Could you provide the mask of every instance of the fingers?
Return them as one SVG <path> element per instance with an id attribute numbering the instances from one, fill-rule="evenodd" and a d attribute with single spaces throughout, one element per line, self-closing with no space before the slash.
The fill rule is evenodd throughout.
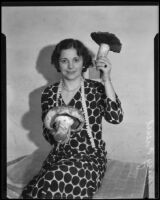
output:
<path id="1" fill-rule="evenodd" d="M 97 62 L 96 69 L 102 72 L 101 75 L 102 80 L 105 80 L 104 76 L 105 77 L 110 77 L 111 69 L 111 65 L 107 63 Z"/>
<path id="2" fill-rule="evenodd" d="M 102 72 L 106 72 L 107 73 L 108 72 L 108 69 L 107 69 L 108 67 L 106 68 L 103 66 L 103 67 L 101 67 L 99 66 L 99 67 L 97 67 L 97 70 L 102 71 Z M 107 71 L 107 72 L 106 72 Z"/>
<path id="3" fill-rule="evenodd" d="M 111 68 L 111 63 L 108 58 L 98 58 L 95 62 L 96 67 L 102 67 L 106 68 L 107 67 Z"/>
<path id="4" fill-rule="evenodd" d="M 96 61 L 105 63 L 108 64 L 106 63 L 111 64 L 110 60 L 106 57 L 100 57 L 96 59 Z"/>
<path id="5" fill-rule="evenodd" d="M 96 69 L 99 70 L 105 71 L 103 70 L 107 71 L 111 70 L 111 65 L 108 65 L 104 63 L 97 63 L 96 65 Z"/>
<path id="6" fill-rule="evenodd" d="M 101 57 L 99 58 L 95 61 L 95 66 L 97 70 L 102 72 L 100 77 L 101 77 L 102 80 L 106 79 L 103 77 L 110 77 L 111 71 L 111 63 L 108 58 Z"/>

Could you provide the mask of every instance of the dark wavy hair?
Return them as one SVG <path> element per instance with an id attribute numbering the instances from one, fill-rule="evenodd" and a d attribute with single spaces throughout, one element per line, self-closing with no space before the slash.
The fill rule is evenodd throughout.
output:
<path id="1" fill-rule="evenodd" d="M 54 65 L 58 72 L 60 72 L 59 62 L 59 58 L 62 50 L 65 50 L 71 48 L 75 48 L 78 56 L 82 56 L 83 60 L 83 66 L 82 72 L 86 72 L 89 67 L 93 66 L 92 58 L 93 56 L 91 52 L 89 50 L 81 41 L 69 38 L 70 39 L 65 39 L 59 42 L 56 46 L 52 54 L 51 59 L 51 63 L 54 64 Z"/>

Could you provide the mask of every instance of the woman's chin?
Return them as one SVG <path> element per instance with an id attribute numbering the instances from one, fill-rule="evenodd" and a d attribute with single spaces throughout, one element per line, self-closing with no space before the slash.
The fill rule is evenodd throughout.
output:
<path id="1" fill-rule="evenodd" d="M 78 78 L 81 77 L 81 74 L 77 74 L 73 73 L 75 74 L 68 74 L 64 76 L 63 77 L 68 80 L 73 80 Z"/>

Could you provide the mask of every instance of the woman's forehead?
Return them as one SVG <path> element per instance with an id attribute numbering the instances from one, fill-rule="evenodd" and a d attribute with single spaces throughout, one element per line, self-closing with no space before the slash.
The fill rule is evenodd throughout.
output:
<path id="1" fill-rule="evenodd" d="M 67 49 L 63 49 L 61 52 L 60 57 L 75 57 L 76 56 L 77 57 L 78 56 L 77 51 L 75 48 L 71 48 Z"/>

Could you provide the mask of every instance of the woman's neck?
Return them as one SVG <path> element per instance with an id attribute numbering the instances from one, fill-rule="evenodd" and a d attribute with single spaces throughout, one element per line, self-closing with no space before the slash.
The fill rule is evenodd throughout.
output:
<path id="1" fill-rule="evenodd" d="M 81 83 L 82 77 L 81 76 L 75 79 L 70 80 L 63 78 L 62 79 L 63 83 L 63 87 L 69 90 L 72 90 L 79 87 Z"/>

